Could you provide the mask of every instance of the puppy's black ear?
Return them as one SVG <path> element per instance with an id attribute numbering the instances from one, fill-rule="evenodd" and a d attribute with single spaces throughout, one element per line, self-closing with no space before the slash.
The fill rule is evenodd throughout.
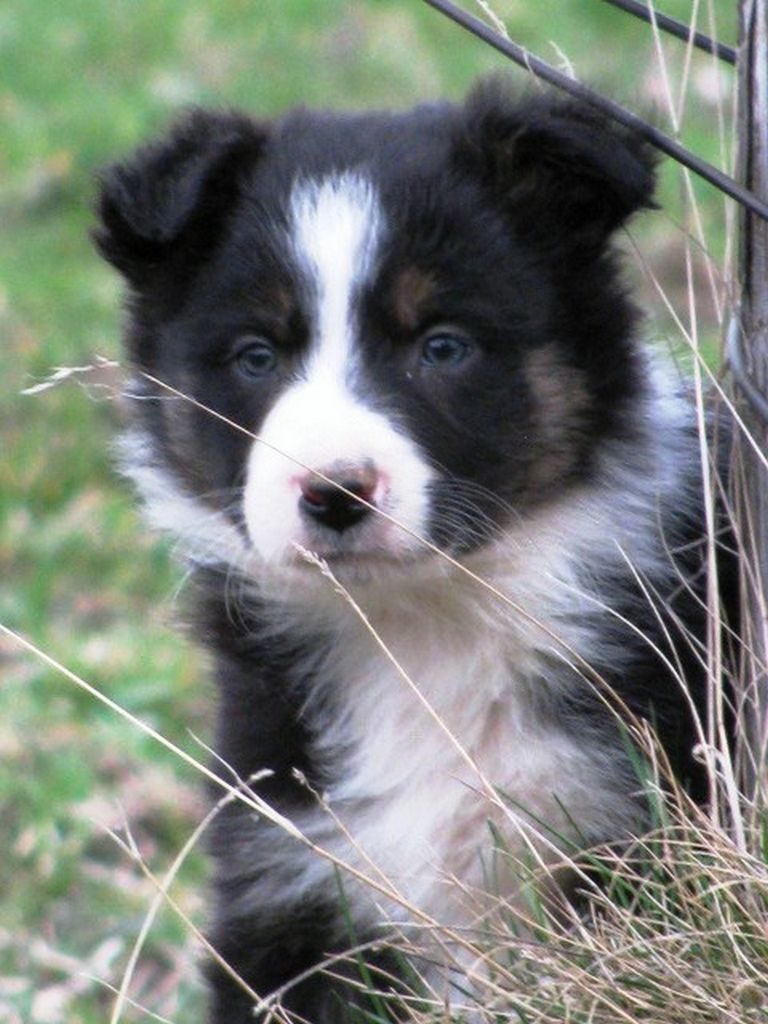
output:
<path id="1" fill-rule="evenodd" d="M 458 153 L 465 166 L 470 165 L 495 190 L 521 230 L 543 236 L 554 231 L 558 246 L 570 243 L 579 248 L 600 246 L 636 209 L 653 207 L 655 158 L 651 147 L 638 135 L 613 122 L 583 103 L 542 95 L 515 99 L 498 79 L 485 80 L 471 92 L 465 103 Z"/>
<path id="2" fill-rule="evenodd" d="M 263 147 L 267 131 L 265 127 L 242 115 L 194 110 L 178 123 L 167 137 L 143 147 L 127 160 L 107 168 L 100 176 L 101 189 L 97 209 L 99 223 L 92 235 L 101 254 L 139 288 L 174 253 L 185 247 L 190 257 L 213 242 L 237 198 L 239 181 L 243 170 L 256 160 Z"/>

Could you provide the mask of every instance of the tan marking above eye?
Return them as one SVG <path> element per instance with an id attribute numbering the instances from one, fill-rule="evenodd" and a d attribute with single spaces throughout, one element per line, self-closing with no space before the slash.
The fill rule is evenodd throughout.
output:
<path id="1" fill-rule="evenodd" d="M 292 328 L 301 311 L 296 294 L 290 286 L 281 283 L 257 288 L 252 295 L 246 297 L 244 304 L 244 312 L 246 316 L 250 313 L 255 324 L 263 324 L 267 333 L 274 338 L 281 340 L 290 338 Z"/>
<path id="2" fill-rule="evenodd" d="M 423 321 L 425 310 L 429 301 L 436 289 L 436 284 L 431 274 L 416 267 L 412 266 L 402 271 L 395 280 L 392 297 L 395 315 L 402 326 L 409 331 L 414 331 L 418 329 Z"/>

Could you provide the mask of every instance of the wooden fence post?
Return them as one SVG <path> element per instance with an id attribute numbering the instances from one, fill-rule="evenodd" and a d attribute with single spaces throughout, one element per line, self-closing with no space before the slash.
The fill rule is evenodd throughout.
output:
<path id="1" fill-rule="evenodd" d="M 768 734 L 768 471 L 762 458 L 745 437 L 738 438 L 734 496 L 739 529 L 748 567 L 743 574 L 743 696 L 748 703 L 744 767 L 745 782 L 752 793 L 764 777 Z M 768 222 L 742 209 L 739 263 L 740 304 L 730 331 L 731 362 L 735 372 L 738 408 L 758 449 L 768 459 Z M 738 161 L 741 181 L 758 197 L 768 201 L 768 0 L 739 0 L 740 38 L 738 57 Z"/>

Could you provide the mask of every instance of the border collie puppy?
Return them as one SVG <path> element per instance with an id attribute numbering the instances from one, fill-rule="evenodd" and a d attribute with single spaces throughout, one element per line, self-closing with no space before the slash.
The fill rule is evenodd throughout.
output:
<path id="1" fill-rule="evenodd" d="M 123 443 L 123 463 L 143 496 L 150 522 L 176 535 L 197 584 L 199 635 L 212 654 L 218 690 L 217 768 L 227 781 L 240 780 L 249 799 L 225 805 L 211 827 L 215 899 L 209 939 L 232 971 L 211 967 L 213 1024 L 245 1024 L 272 995 L 286 1014 L 314 1024 L 335 1024 L 360 1018 L 355 946 L 373 967 L 388 967 L 387 941 L 396 933 L 425 954 L 413 962 L 435 990 L 451 989 L 446 963 L 472 974 L 462 938 L 485 925 L 494 889 L 513 907 L 519 894 L 514 858 L 556 861 L 560 851 L 623 839 L 642 826 L 647 813 L 625 723 L 650 723 L 676 776 L 701 798 L 705 784 L 693 753 L 706 708 L 701 652 L 707 629 L 701 466 L 694 415 L 671 374 L 643 349 L 611 238 L 637 209 L 653 206 L 654 160 L 642 140 L 577 104 L 548 96 L 513 97 L 497 82 L 485 82 L 461 104 L 424 105 L 406 113 L 329 113 L 297 109 L 274 121 L 200 110 L 103 176 L 96 243 L 128 282 L 127 355 L 133 369 L 134 424 Z M 433 924 L 454 928 L 456 948 L 442 948 Z"/>

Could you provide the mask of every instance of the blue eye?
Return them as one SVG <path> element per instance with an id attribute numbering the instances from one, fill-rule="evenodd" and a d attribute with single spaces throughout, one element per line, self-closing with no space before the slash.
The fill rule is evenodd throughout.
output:
<path id="1" fill-rule="evenodd" d="M 427 337 L 422 346 L 421 359 L 422 364 L 431 367 L 449 367 L 459 365 L 471 354 L 473 347 L 470 341 L 461 335 L 452 333 L 448 331 L 439 331 Z"/>
<path id="2" fill-rule="evenodd" d="M 235 361 L 239 372 L 244 376 L 255 379 L 270 375 L 277 368 L 277 356 L 271 343 L 261 338 L 254 338 L 243 343 L 236 354 Z"/>

